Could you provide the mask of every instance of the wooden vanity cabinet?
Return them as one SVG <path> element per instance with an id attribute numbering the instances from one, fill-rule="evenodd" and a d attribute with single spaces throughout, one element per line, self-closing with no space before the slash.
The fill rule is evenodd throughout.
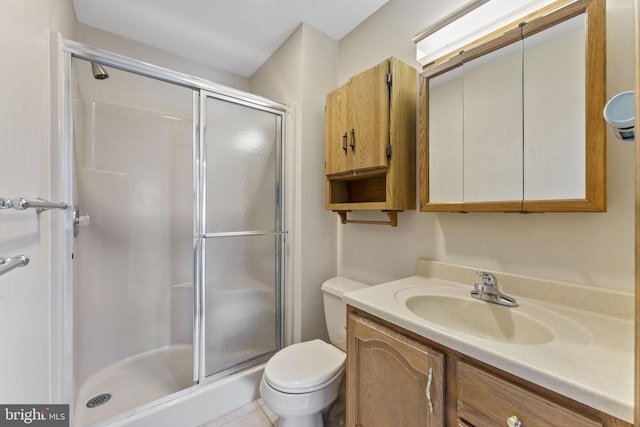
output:
<path id="1" fill-rule="evenodd" d="M 346 84 L 326 95 L 325 148 L 326 208 L 335 211 L 368 210 L 398 211 L 415 208 L 415 187 L 416 123 L 417 73 L 414 68 L 394 58 L 389 58 L 376 66 L 350 78 Z"/>
<path id="2" fill-rule="evenodd" d="M 628 423 L 449 349 L 353 307 L 348 307 L 347 316 L 347 427 L 428 426 L 487 427 L 515 425 L 519 421 L 522 427 L 570 426 L 575 427 L 633 427 Z M 432 377 L 429 386 L 429 373 Z"/>
<path id="3" fill-rule="evenodd" d="M 444 354 L 392 330 L 352 314 L 348 319 L 347 400 L 347 426 L 378 427 L 400 426 L 407 427 L 435 427 L 442 426 L 444 421 Z"/>

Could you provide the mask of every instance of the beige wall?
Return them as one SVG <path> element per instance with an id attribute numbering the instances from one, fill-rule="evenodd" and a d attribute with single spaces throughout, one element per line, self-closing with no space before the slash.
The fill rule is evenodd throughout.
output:
<path id="1" fill-rule="evenodd" d="M 415 273 L 415 258 L 423 257 L 485 269 L 563 280 L 629 292 L 633 292 L 634 260 L 633 144 L 621 143 L 608 132 L 608 213 L 529 214 L 476 213 L 468 214 L 406 212 L 399 214 L 398 228 L 373 226 L 349 225 L 338 227 L 338 274 L 375 284 Z M 446 3 L 417 0 L 393 0 L 339 42 L 338 82 L 345 82 L 348 77 L 373 65 L 386 57 L 395 56 L 419 69 L 414 57 L 413 35 L 464 2 Z M 609 97 L 621 91 L 633 89 L 633 27 L 632 0 L 607 0 L 607 85 Z M 371 217 L 382 214 L 361 214 L 359 216 Z"/>
<path id="2" fill-rule="evenodd" d="M 294 127 L 290 132 L 287 164 L 289 168 L 288 192 L 293 195 L 294 204 L 289 211 L 289 241 L 295 244 L 290 246 L 289 260 L 293 268 L 288 294 L 293 302 L 293 315 L 289 339 L 295 341 L 326 337 L 326 331 L 320 287 L 323 281 L 335 275 L 336 267 L 335 249 L 336 243 L 335 214 L 324 210 L 324 95 L 336 85 L 336 74 L 337 42 L 309 25 L 302 25 L 251 78 L 251 92 L 282 102 L 292 107 L 290 124 Z"/>
<path id="3" fill-rule="evenodd" d="M 59 31 L 67 37 L 73 37 L 76 25 L 75 15 L 70 0 L 6 0 L 0 2 L 0 104 L 0 197 L 7 198 L 23 197 L 31 198 L 55 196 L 56 189 L 50 177 L 50 170 L 55 169 L 55 155 L 51 154 L 56 145 L 50 142 L 50 136 L 56 132 L 55 111 L 57 100 L 54 96 L 56 75 L 52 70 L 55 60 L 50 64 L 51 54 L 56 50 L 50 48 L 51 29 Z M 57 345 L 55 331 L 50 330 L 50 305 L 54 283 L 51 251 L 53 222 L 63 214 L 57 210 L 37 215 L 34 210 L 22 211 L 0 211 L 0 256 L 26 255 L 30 257 L 30 264 L 0 277 L 0 403 L 45 403 L 59 398 L 52 379 L 54 371 L 50 365 L 51 350 Z"/>

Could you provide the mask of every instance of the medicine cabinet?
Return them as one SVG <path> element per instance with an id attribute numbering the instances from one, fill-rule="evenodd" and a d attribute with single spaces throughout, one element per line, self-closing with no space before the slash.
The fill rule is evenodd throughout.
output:
<path id="1" fill-rule="evenodd" d="M 472 46 L 443 62 L 425 67 L 420 84 L 420 198 L 422 211 L 547 212 L 606 211 L 606 126 L 600 115 L 605 102 L 605 0 L 580 0 L 572 2 L 555 2 L 561 6 L 532 15 L 524 22 L 516 22 L 506 27 L 501 35 Z"/>

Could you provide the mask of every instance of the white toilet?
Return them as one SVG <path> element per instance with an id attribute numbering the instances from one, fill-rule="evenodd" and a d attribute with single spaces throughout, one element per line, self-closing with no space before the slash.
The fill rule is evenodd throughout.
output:
<path id="1" fill-rule="evenodd" d="M 346 307 L 342 300 L 343 293 L 368 286 L 342 277 L 336 277 L 326 281 L 322 286 L 326 324 L 332 345 L 318 339 L 291 345 L 279 351 L 267 362 L 260 386 L 260 394 L 266 404 L 280 419 L 280 427 L 323 427 L 322 412 L 331 405 L 338 395 L 345 367 L 346 351 Z"/>

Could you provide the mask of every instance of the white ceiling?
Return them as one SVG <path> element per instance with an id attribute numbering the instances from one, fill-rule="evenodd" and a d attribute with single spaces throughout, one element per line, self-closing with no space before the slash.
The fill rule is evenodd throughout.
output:
<path id="1" fill-rule="evenodd" d="M 79 22 L 174 53 L 210 66 L 249 78 L 293 32 L 303 22 L 309 24 L 338 41 L 389 0 L 72 0 Z"/>

